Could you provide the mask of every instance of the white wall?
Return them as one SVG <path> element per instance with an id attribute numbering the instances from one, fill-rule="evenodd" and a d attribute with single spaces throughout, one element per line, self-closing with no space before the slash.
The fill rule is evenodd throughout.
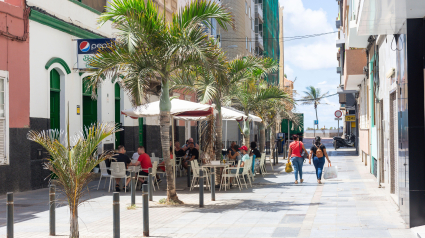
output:
<path id="1" fill-rule="evenodd" d="M 82 79 L 88 75 L 87 73 L 80 76 L 78 70 L 72 69 L 76 67 L 77 59 L 77 42 L 72 40 L 79 38 L 30 20 L 29 26 L 30 42 L 30 117 L 37 118 L 50 118 L 50 70 L 57 69 L 61 76 L 61 109 L 60 113 L 61 121 L 60 125 L 61 129 L 65 130 L 68 107 L 69 102 L 70 134 L 74 134 L 82 129 L 82 114 L 83 110 L 82 95 Z M 96 22 L 98 15 L 75 4 L 66 0 L 29 0 L 28 4 L 34 6 L 38 6 L 63 19 L 106 36 L 110 35 L 113 31 L 109 22 L 99 29 Z M 108 77 L 98 91 L 98 122 L 110 122 L 115 120 L 115 102 L 114 85 Z M 71 69 L 71 73 L 67 74 L 64 68 L 60 64 L 54 63 L 49 69 L 45 69 L 46 64 L 52 57 L 57 57 L 63 59 Z M 122 89 L 121 98 L 121 110 L 131 107 L 131 103 Z M 121 120 L 125 126 L 138 126 L 138 121 L 121 116 Z M 105 143 L 114 143 L 115 139 L 111 136 L 105 140 Z M 81 113 L 77 116 L 77 104 L 81 109 Z"/>

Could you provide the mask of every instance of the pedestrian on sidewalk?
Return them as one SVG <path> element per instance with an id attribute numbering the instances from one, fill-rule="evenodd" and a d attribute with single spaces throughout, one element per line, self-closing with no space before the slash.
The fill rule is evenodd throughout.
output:
<path id="1" fill-rule="evenodd" d="M 307 154 L 308 154 L 307 150 L 305 149 L 304 145 L 299 139 L 298 135 L 293 135 L 293 140 L 294 140 L 289 146 L 288 158 L 288 162 L 291 161 L 294 169 L 295 177 L 295 184 L 298 184 L 298 175 L 299 173 L 301 183 L 303 182 L 302 173 L 302 169 L 304 160 L 301 155 L 302 150 L 303 151 Z"/>
<path id="2" fill-rule="evenodd" d="M 321 183 L 322 173 L 325 162 L 325 156 L 329 164 L 331 162 L 326 151 L 326 147 L 322 144 L 321 143 L 321 139 L 318 135 L 317 137 L 316 135 L 314 143 L 310 150 L 309 159 L 309 164 L 311 164 L 311 158 L 313 158 L 313 163 L 315 167 L 316 171 L 317 181 L 320 185 Z"/>

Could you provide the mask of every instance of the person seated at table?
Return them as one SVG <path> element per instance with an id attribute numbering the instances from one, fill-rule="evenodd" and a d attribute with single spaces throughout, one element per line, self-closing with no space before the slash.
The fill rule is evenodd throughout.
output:
<path id="1" fill-rule="evenodd" d="M 158 169 L 160 169 L 165 172 L 166 171 L 165 168 L 165 161 L 161 162 L 158 166 Z M 170 147 L 170 159 L 172 160 L 173 158 L 172 147 Z"/>
<path id="2" fill-rule="evenodd" d="M 145 154 L 145 149 L 143 146 L 139 146 L 138 149 L 139 158 L 137 159 L 139 160 L 134 163 L 131 165 L 138 166 L 140 165 L 142 170 L 139 173 L 139 175 L 144 176 L 148 176 L 149 174 L 149 168 L 152 168 L 152 164 L 150 156 L 146 153 Z M 145 179 L 141 177 L 138 177 L 138 180 L 143 183 L 147 185 L 147 181 L 143 180 Z"/>
<path id="3" fill-rule="evenodd" d="M 233 149 L 233 146 L 236 145 L 236 142 L 232 141 L 230 146 L 227 150 L 227 153 L 228 157 L 230 153 L 232 156 L 235 154 L 235 153 Z"/>
<path id="4" fill-rule="evenodd" d="M 255 155 L 257 159 L 260 158 L 261 158 L 261 154 L 257 147 L 257 143 L 253 141 L 252 143 L 251 141 L 251 151 L 249 155 L 250 156 Z"/>
<path id="5" fill-rule="evenodd" d="M 193 142 L 189 142 L 189 148 L 185 157 L 183 157 L 182 166 L 186 169 L 188 169 L 188 164 L 191 163 L 189 162 L 194 160 L 198 161 L 199 159 L 199 152 L 195 147 L 194 143 Z"/>
<path id="6" fill-rule="evenodd" d="M 231 149 L 232 149 L 233 155 L 232 153 L 228 154 L 228 156 L 229 160 L 233 160 L 237 164 L 238 162 L 241 158 L 241 154 L 239 152 L 239 146 L 235 143 Z"/>
<path id="7" fill-rule="evenodd" d="M 105 160 L 105 163 L 107 167 L 110 167 L 112 161 L 113 162 L 124 162 L 126 166 L 126 169 L 128 169 L 128 165 L 132 164 L 131 163 L 131 161 L 129 157 L 125 154 L 126 152 L 125 148 L 123 145 L 119 145 L 117 148 L 117 154 L 116 154 L 109 159 Z M 120 185 L 121 178 L 117 178 L 115 179 L 116 183 L 116 187 L 115 188 L 117 192 L 120 192 Z M 127 181 L 126 181 L 124 186 L 123 189 L 127 186 L 131 179 L 132 178 L 127 178 Z M 111 174 L 111 170 L 107 170 L 107 174 Z M 129 175 L 129 173 L 127 170 L 126 174 Z"/>
<path id="8" fill-rule="evenodd" d="M 248 149 L 245 145 L 240 148 L 238 148 L 241 152 L 242 154 L 240 167 L 239 172 L 239 174 L 243 172 L 243 168 L 245 164 L 246 161 L 250 159 L 248 153 Z M 236 169 L 232 169 L 231 172 L 233 174 L 234 174 L 238 171 Z M 232 185 L 232 178 L 230 178 L 230 185 Z M 229 166 L 232 167 L 237 167 L 237 165 L 232 165 L 234 166 Z"/>
<path id="9" fill-rule="evenodd" d="M 194 142 L 193 138 L 189 138 L 187 144 L 187 146 L 182 148 L 185 152 L 186 151 L 190 148 L 190 143 L 194 143 L 194 148 L 199 151 L 199 145 L 195 143 Z"/>
<path id="10" fill-rule="evenodd" d="M 180 143 L 177 141 L 175 141 L 174 146 L 175 150 L 175 154 L 176 158 L 185 156 L 186 153 L 185 152 L 180 146 Z M 172 151 L 172 149 L 169 150 Z"/>

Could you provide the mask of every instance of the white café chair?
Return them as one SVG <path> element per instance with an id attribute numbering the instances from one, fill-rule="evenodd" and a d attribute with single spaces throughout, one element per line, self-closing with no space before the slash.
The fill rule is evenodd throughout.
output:
<path id="1" fill-rule="evenodd" d="M 127 176 L 126 166 L 124 162 L 111 162 L 111 168 L 110 166 L 111 171 L 109 188 L 108 192 L 110 192 L 111 184 L 113 179 L 118 178 L 124 178 L 124 185 L 126 181 L 130 176 Z M 126 186 L 125 188 L 125 193 L 126 191 Z"/>
<path id="2" fill-rule="evenodd" d="M 192 170 L 193 172 L 193 176 L 191 185 L 190 190 L 191 191 L 198 182 L 199 187 L 204 185 L 199 184 L 200 173 L 199 172 L 202 168 L 203 174 L 202 178 L 203 176 L 205 183 L 206 181 L 207 188 L 209 188 L 209 174 L 207 170 L 203 168 L 199 167 L 199 165 L 197 161 L 190 161 Z M 189 170 L 188 172 L 190 172 Z"/>
<path id="3" fill-rule="evenodd" d="M 155 153 L 151 153 L 151 157 L 155 157 Z"/>
<path id="4" fill-rule="evenodd" d="M 250 160 L 253 161 L 250 159 L 246 160 L 248 161 L 244 161 L 244 164 L 242 173 L 239 174 L 239 177 L 242 177 L 242 179 L 240 179 L 241 183 L 243 178 L 244 184 L 243 184 L 242 185 L 243 188 L 243 185 L 245 185 L 247 189 L 248 188 L 247 185 L 246 179 L 245 178 L 245 174 L 247 178 L 249 183 L 250 183 L 251 188 L 252 187 L 251 178 L 249 172 L 250 169 L 251 171 L 251 167 L 249 167 L 249 162 Z"/>
<path id="5" fill-rule="evenodd" d="M 274 170 L 273 166 L 273 162 L 271 158 L 271 153 L 270 156 L 267 158 L 265 158 L 265 161 L 269 161 L 272 171 Z"/>
<path id="6" fill-rule="evenodd" d="M 104 176 L 106 178 L 110 177 L 109 173 L 108 175 L 106 164 L 105 161 L 103 161 L 99 164 L 100 168 L 100 174 L 101 172 L 99 182 L 97 189 L 98 191 L 101 181 L 101 180 Z M 105 189 L 106 185 L 107 179 L 105 179 L 104 187 Z"/>
<path id="7" fill-rule="evenodd" d="M 227 167 L 223 169 L 221 177 L 220 189 L 219 190 L 221 191 L 223 183 L 224 183 L 224 186 L 226 192 L 227 190 L 227 178 L 235 178 L 236 181 L 240 191 L 241 189 L 241 183 L 239 177 L 241 160 L 239 160 L 238 163 L 239 164 L 235 167 Z M 235 174 L 231 173 L 234 170 L 236 170 Z"/>
<path id="8" fill-rule="evenodd" d="M 265 153 L 263 153 L 261 154 L 260 165 L 260 171 L 263 177 L 264 177 L 267 172 L 266 170 L 265 161 Z"/>
<path id="9" fill-rule="evenodd" d="M 154 161 L 152 165 L 152 183 L 154 184 L 152 184 L 154 191 L 156 191 L 155 188 L 155 182 L 157 185 L 159 191 L 159 184 L 156 178 L 158 163 L 157 161 Z M 144 178 L 145 181 L 148 181 L 148 176 L 142 175 L 137 176 L 143 178 Z M 137 187 L 138 180 L 137 179 L 135 187 L 136 186 Z M 141 169 L 140 171 L 142 171 Z"/>

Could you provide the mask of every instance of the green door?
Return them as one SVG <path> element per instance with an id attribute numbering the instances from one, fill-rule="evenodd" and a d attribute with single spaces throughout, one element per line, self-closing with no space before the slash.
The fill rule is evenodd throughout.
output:
<path id="1" fill-rule="evenodd" d="M 91 98 L 91 89 L 88 89 L 86 81 L 83 81 L 83 112 L 82 110 L 83 118 L 83 128 L 90 127 L 92 124 L 97 123 L 97 100 Z"/>
<path id="2" fill-rule="evenodd" d="M 120 118 L 121 118 L 120 98 L 120 87 L 118 83 L 116 83 L 115 86 L 115 122 L 116 124 L 120 124 L 121 123 Z M 115 132 L 115 148 L 117 148 L 120 144 L 121 146 L 121 132 L 117 132 L 116 134 Z"/>
<path id="3" fill-rule="evenodd" d="M 60 129 L 60 76 L 57 70 L 53 69 L 50 72 L 50 128 L 53 129 Z"/>

